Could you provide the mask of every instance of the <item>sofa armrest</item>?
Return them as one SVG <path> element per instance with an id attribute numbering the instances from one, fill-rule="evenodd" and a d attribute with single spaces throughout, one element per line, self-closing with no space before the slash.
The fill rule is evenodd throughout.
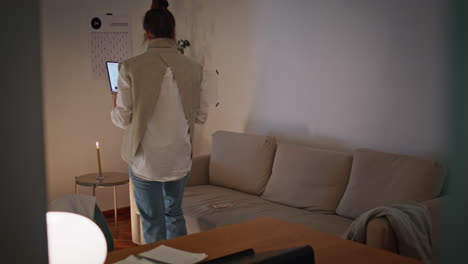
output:
<path id="1" fill-rule="evenodd" d="M 443 208 L 448 201 L 448 196 L 444 196 L 420 203 L 425 206 L 428 210 L 431 216 L 432 222 L 432 226 L 433 236 L 435 231 L 438 235 L 439 234 L 441 225 L 441 219 L 443 212 Z"/>
<path id="2" fill-rule="evenodd" d="M 210 155 L 201 155 L 203 156 L 198 156 L 193 158 L 192 165 L 192 169 L 187 183 L 186 186 L 190 186 L 203 185 L 209 184 L 209 171 Z"/>
<path id="3" fill-rule="evenodd" d="M 443 221 L 442 216 L 444 215 L 444 211 L 447 205 L 446 204 L 449 198 L 448 196 L 443 196 L 438 198 L 423 202 L 422 204 L 428 209 L 431 216 L 432 224 L 432 234 L 431 239 L 432 243 L 433 263 L 441 263 L 440 259 L 442 247 L 443 231 Z"/>
<path id="4" fill-rule="evenodd" d="M 396 253 L 398 253 L 397 244 L 397 239 L 395 234 L 389 222 L 386 218 L 383 217 L 379 218 L 375 218 L 369 221 L 366 228 L 366 245 L 375 248 L 382 249 Z"/>
<path id="5" fill-rule="evenodd" d="M 368 222 L 366 229 L 366 244 L 371 247 L 387 250 L 398 254 L 398 240 L 390 224 L 386 218 L 375 218 Z M 448 198 L 446 197 L 441 197 L 420 203 L 425 206 L 429 211 L 432 223 L 432 234 L 431 241 L 432 239 L 433 257 L 435 263 L 436 263 L 440 255 L 439 256 L 441 233 L 441 219 L 443 207 Z"/>

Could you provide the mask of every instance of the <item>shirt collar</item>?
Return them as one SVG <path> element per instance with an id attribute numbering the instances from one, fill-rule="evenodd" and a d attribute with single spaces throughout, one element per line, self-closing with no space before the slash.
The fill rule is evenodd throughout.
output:
<path id="1" fill-rule="evenodd" d="M 166 38 L 157 38 L 148 41 L 148 48 L 172 48 L 176 47 L 176 42 L 174 39 Z"/>

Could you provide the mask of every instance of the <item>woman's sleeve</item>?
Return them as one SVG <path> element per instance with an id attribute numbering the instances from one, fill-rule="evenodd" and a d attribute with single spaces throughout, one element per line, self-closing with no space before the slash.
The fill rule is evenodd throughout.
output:
<path id="1" fill-rule="evenodd" d="M 118 90 L 116 102 L 116 107 L 114 107 L 111 113 L 111 118 L 113 123 L 118 127 L 124 129 L 131 123 L 132 117 L 132 102 L 131 81 L 129 76 L 125 68 L 124 64 L 119 64 L 119 69 Z"/>
<path id="2" fill-rule="evenodd" d="M 198 124 L 204 124 L 206 121 L 208 117 L 209 106 L 208 97 L 208 81 L 205 74 L 203 74 L 202 79 L 200 92 L 199 107 L 197 114 L 197 116 L 195 122 Z"/>

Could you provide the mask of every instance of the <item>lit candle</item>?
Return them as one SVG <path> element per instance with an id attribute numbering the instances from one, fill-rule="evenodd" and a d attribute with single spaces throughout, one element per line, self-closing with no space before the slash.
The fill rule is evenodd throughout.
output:
<path id="1" fill-rule="evenodd" d="M 101 161 L 100 156 L 100 152 L 99 143 L 100 142 L 96 141 L 96 149 L 97 153 L 98 169 L 98 175 L 101 176 L 102 174 Z"/>

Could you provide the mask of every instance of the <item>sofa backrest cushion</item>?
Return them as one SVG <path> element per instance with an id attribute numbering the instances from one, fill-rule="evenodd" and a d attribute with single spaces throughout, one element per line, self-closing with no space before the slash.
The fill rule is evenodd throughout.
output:
<path id="1" fill-rule="evenodd" d="M 436 162 L 408 156 L 378 152 L 366 149 L 357 149 L 354 154 L 354 159 L 349 182 L 344 195 L 336 211 L 339 215 L 351 218 L 356 218 L 366 211 L 378 206 L 382 206 L 410 202 L 420 202 L 432 199 L 439 195 L 443 185 L 444 175 L 442 167 Z"/>
<path id="2" fill-rule="evenodd" d="M 251 194 L 257 195 L 261 195 L 265 188 L 266 183 L 271 175 L 272 165 L 276 149 L 276 141 L 274 137 L 268 136 L 252 135 L 229 132 L 220 131 L 213 134 L 212 149 L 209 172 L 209 178 L 210 184 L 229 188 Z"/>
<path id="3" fill-rule="evenodd" d="M 273 171 L 262 198 L 286 205 L 308 210 L 334 212 L 346 188 L 352 164 L 352 154 L 317 149 L 303 146 L 284 144 L 280 144 L 277 150 L 273 166 Z"/>

